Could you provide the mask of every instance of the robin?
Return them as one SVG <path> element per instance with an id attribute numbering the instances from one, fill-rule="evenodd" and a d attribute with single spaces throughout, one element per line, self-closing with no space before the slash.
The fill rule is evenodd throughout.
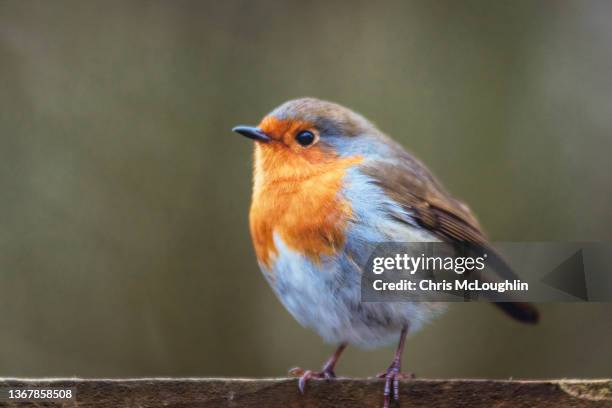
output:
<path id="1" fill-rule="evenodd" d="M 284 306 L 302 325 L 313 329 L 325 340 L 339 346 L 320 371 L 297 370 L 299 390 L 303 393 L 308 379 L 335 377 L 334 368 L 342 352 L 349 344 L 368 348 L 386 345 L 400 338 L 395 355 L 388 369 L 379 376 L 385 379 L 383 407 L 388 408 L 392 395 L 397 401 L 399 380 L 406 377 L 401 371 L 401 358 L 407 334 L 416 332 L 429 320 L 444 311 L 444 304 L 431 302 L 361 302 L 362 261 L 357 260 L 380 242 L 427 242 L 472 243 L 493 252 L 477 221 L 467 206 L 450 195 L 423 164 L 364 117 L 338 104 L 312 98 L 303 98 L 286 102 L 264 117 L 259 126 L 237 126 L 232 130 L 255 141 L 253 192 L 250 213 L 250 229 L 258 263 L 265 277 Z M 502 310 L 520 322 L 535 323 L 538 313 L 531 305 L 522 303 L 496 303 Z"/>

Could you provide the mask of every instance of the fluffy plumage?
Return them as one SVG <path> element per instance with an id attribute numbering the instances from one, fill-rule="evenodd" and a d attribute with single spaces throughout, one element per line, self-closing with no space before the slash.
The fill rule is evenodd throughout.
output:
<path id="1" fill-rule="evenodd" d="M 376 245 L 382 242 L 467 242 L 494 254 L 478 222 L 467 206 L 451 196 L 420 161 L 416 159 L 362 116 L 340 105 L 311 98 L 288 101 L 268 114 L 257 128 L 237 128 L 240 133 L 256 132 L 253 199 L 250 214 L 251 233 L 260 267 L 281 302 L 300 323 L 315 330 L 327 341 L 369 347 L 384 345 L 420 328 L 424 323 L 444 310 L 444 305 L 433 303 L 361 303 L 361 267 Z M 525 323 L 537 321 L 537 312 L 530 305 L 505 303 L 501 309 Z M 296 141 L 296 136 L 305 130 L 314 134 L 314 144 L 305 147 Z M 398 356 L 387 374 L 397 380 L 399 360 Z M 343 345 L 321 375 L 329 375 Z M 501 257 L 493 255 L 504 272 L 512 273 Z"/>

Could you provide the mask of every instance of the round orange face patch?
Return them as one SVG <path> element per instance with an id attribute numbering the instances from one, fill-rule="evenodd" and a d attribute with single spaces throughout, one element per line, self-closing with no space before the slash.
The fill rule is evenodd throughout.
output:
<path id="1" fill-rule="evenodd" d="M 363 160 L 360 156 L 341 158 L 332 152 L 316 146 L 298 152 L 282 143 L 256 144 L 253 200 L 250 213 L 250 226 L 257 257 L 262 264 L 269 267 L 277 252 L 274 242 L 274 233 L 278 235 L 287 246 L 317 262 L 322 255 L 331 255 L 344 246 L 345 238 L 344 230 L 352 215 L 351 205 L 339 195 L 346 171 Z M 298 128 L 291 126 L 283 135 Z M 278 132 L 270 137 L 280 137 Z"/>
<path id="2" fill-rule="evenodd" d="M 310 131 L 318 142 L 319 137 L 319 132 L 313 124 L 307 121 L 293 120 L 280 120 L 273 116 L 266 116 L 259 125 L 258 127 L 274 141 L 282 143 L 286 146 L 297 152 L 306 151 L 317 144 L 315 143 L 307 145 L 309 146 L 300 145 L 296 140 L 296 136 L 303 131 Z M 303 153 L 308 156 L 308 153 Z"/>

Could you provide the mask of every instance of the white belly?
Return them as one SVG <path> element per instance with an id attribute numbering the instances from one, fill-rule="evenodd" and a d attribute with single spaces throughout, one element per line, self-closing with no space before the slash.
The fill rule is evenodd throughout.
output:
<path id="1" fill-rule="evenodd" d="M 278 254 L 268 280 L 279 298 L 288 311 L 303 325 L 313 329 L 326 341 L 333 343 L 347 342 L 350 344 L 366 348 L 386 345 L 397 341 L 401 328 L 407 325 L 411 333 L 417 330 L 434 315 L 444 310 L 441 305 L 429 303 L 395 302 L 361 303 L 361 271 L 344 254 L 324 259 L 320 264 L 316 264 L 304 256 L 288 248 L 279 238 L 275 237 Z"/>

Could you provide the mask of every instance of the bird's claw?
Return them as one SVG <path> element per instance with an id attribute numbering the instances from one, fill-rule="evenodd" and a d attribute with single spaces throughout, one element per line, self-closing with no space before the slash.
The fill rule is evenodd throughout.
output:
<path id="1" fill-rule="evenodd" d="M 416 377 L 417 376 L 413 373 L 405 373 L 399 372 L 398 374 L 401 380 L 405 380 L 415 379 Z M 376 377 L 377 378 L 386 378 L 388 374 L 389 371 L 388 370 L 377 374 Z"/>
<path id="2" fill-rule="evenodd" d="M 298 382 L 298 388 L 301 394 L 304 394 L 305 392 L 307 382 L 312 379 L 329 379 L 336 378 L 335 374 L 332 369 L 320 371 L 305 370 L 301 368 L 297 367 L 289 370 L 289 375 L 293 377 L 299 377 Z"/>
<path id="3" fill-rule="evenodd" d="M 414 374 L 410 373 L 401 373 L 399 363 L 394 362 L 386 371 L 377 375 L 378 378 L 385 378 L 384 397 L 384 401 L 383 408 L 389 408 L 390 403 L 391 395 L 393 395 L 394 400 L 399 401 L 399 381 L 406 379 L 413 379 L 415 378 Z"/>

